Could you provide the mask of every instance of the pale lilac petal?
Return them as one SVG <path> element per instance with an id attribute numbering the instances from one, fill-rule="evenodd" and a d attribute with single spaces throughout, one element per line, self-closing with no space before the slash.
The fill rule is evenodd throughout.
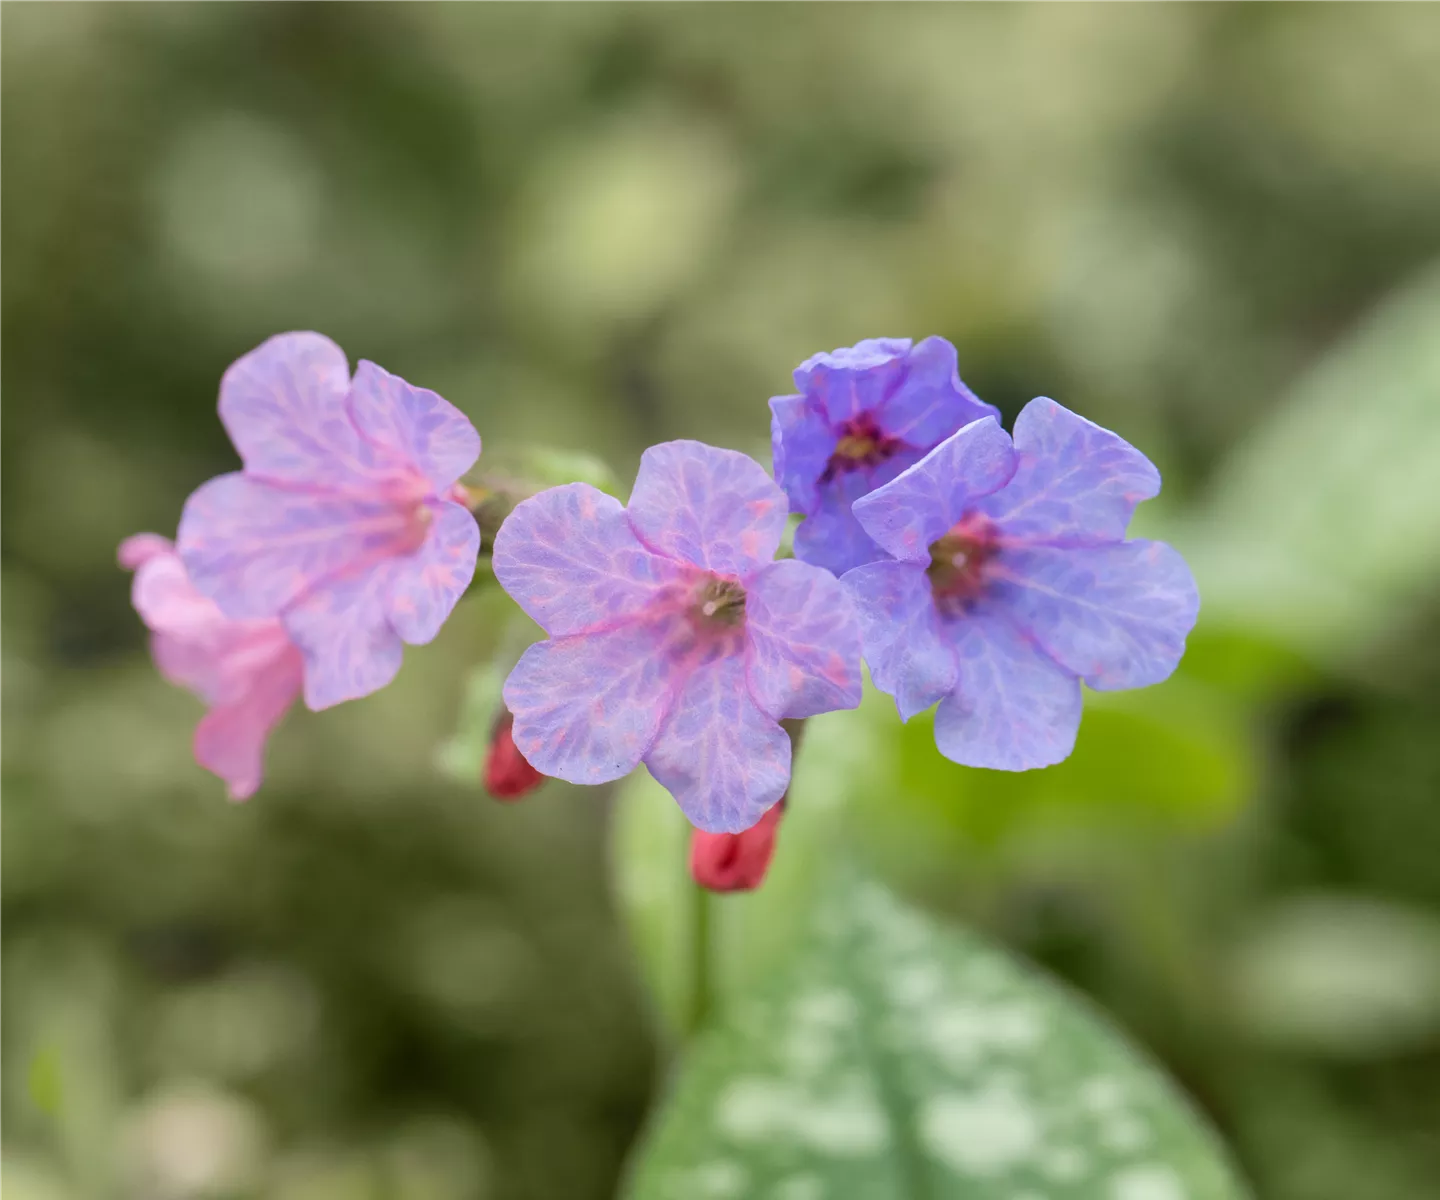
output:
<path id="1" fill-rule="evenodd" d="M 395 560 L 389 559 L 362 570 L 332 577 L 287 609 L 282 620 L 305 659 L 305 703 L 316 711 L 373 693 L 393 680 L 402 662 L 403 642 L 387 620 L 386 599 L 396 567 Z"/>
<path id="2" fill-rule="evenodd" d="M 444 501 L 429 508 L 434 517 L 424 542 L 416 552 L 396 559 L 391 572 L 385 612 L 393 629 L 409 644 L 424 644 L 432 641 L 473 578 L 480 544 L 479 528 L 471 512 L 460 504 Z"/>
<path id="3" fill-rule="evenodd" d="M 636 622 L 600 632 L 552 639 L 529 647 L 507 679 L 502 693 L 506 706 L 514 715 L 512 738 L 526 760 L 543 774 L 579 784 L 597 784 L 619 779 L 635 768 L 650 748 L 684 676 L 664 647 L 679 634 L 675 618 Z"/>
<path id="4" fill-rule="evenodd" d="M 236 473 L 215 478 L 196 490 L 186 503 L 177 540 L 179 552 L 197 589 L 215 599 L 225 613 L 234 618 L 274 617 L 305 593 L 336 573 L 401 552 L 413 534 L 410 517 L 403 509 L 382 499 L 349 498 L 274 486 Z"/>
<path id="5" fill-rule="evenodd" d="M 1038 546 L 1004 550 L 992 566 L 991 596 L 1057 661 L 1098 691 L 1148 686 L 1171 675 L 1183 654 L 1186 636 L 1195 623 L 1200 601 L 1192 574 L 1180 555 L 1165 543 L 1136 540 L 1107 546 L 1063 549 Z"/>
<path id="6" fill-rule="evenodd" d="M 496 535 L 492 563 L 497 580 L 526 613 L 552 635 L 560 636 L 592 629 L 611 628 L 630 619 L 686 577 L 687 569 L 647 548 L 637 536 L 620 502 L 587 484 L 574 483 L 547 490 L 520 503 L 507 518 Z"/>
<path id="7" fill-rule="evenodd" d="M 999 412 L 995 407 L 980 400 L 959 378 L 956 348 L 944 338 L 933 336 L 924 339 L 910 350 L 905 360 L 904 380 L 877 406 L 876 415 L 880 426 L 885 433 L 923 451 L 933 446 L 970 422 L 989 416 L 998 418 Z"/>
<path id="8" fill-rule="evenodd" d="M 243 695 L 235 701 L 211 709 L 197 726 L 193 746 L 197 763 L 226 781 L 229 798 L 237 801 L 246 799 L 257 790 L 262 780 L 265 743 L 270 733 L 299 695 L 302 687 L 302 659 L 298 652 L 289 646 L 288 652 L 276 657 L 261 669 L 253 672 Z"/>
<path id="9" fill-rule="evenodd" d="M 876 687 L 894 697 L 900 716 L 905 721 L 932 705 L 954 687 L 958 672 L 952 648 L 943 633 L 924 565 L 893 560 L 864 566 L 847 573 L 841 581 L 855 600 L 861 626 L 865 659 Z"/>
<path id="10" fill-rule="evenodd" d="M 349 410 L 362 436 L 391 458 L 416 468 L 427 478 L 437 494 L 442 494 L 473 465 L 481 453 L 481 439 L 470 420 L 458 409 L 433 391 L 417 387 L 363 359 L 356 369 L 349 396 Z"/>
<path id="11" fill-rule="evenodd" d="M 861 700 L 860 629 L 852 600 L 838 580 L 823 570 L 792 559 L 770 564 L 745 580 L 746 676 L 751 695 L 762 710 L 775 719 L 807 717 L 834 710 L 856 708 Z"/>
<path id="12" fill-rule="evenodd" d="M 639 537 L 653 550 L 678 560 L 729 574 L 742 574 L 775 558 L 789 510 L 784 494 L 760 465 L 746 455 L 683 439 L 654 446 L 644 452 L 628 508 L 630 520 Z"/>
<path id="13" fill-rule="evenodd" d="M 1002 617 L 979 615 L 946 625 L 959 670 L 956 689 L 939 704 L 934 730 L 937 747 L 947 758 L 966 766 L 1013 771 L 1029 770 L 1059 763 L 1072 752 L 1081 716 L 1082 700 L 1078 679 L 1060 667 Z"/>
<path id="14" fill-rule="evenodd" d="M 772 454 L 775 479 L 786 493 L 793 512 L 810 513 L 818 504 L 817 485 L 837 445 L 837 437 L 823 413 L 800 395 L 772 397 L 769 402 L 772 413 Z"/>
<path id="15" fill-rule="evenodd" d="M 1016 420 L 1013 434 L 1018 465 L 1007 487 L 976 505 L 998 525 L 1005 541 L 1059 545 L 1094 545 L 1122 540 L 1136 504 L 1159 494 L 1160 474 L 1145 456 L 1117 435 L 1075 414 L 1048 398 L 1031 400 Z"/>
<path id="16" fill-rule="evenodd" d="M 836 424 L 877 408 L 903 383 L 907 373 L 906 356 L 912 345 L 911 339 L 880 338 L 864 340 L 852 347 L 817 354 L 806 360 L 794 373 L 795 386 L 803 393 L 820 400 L 830 421 Z"/>
<path id="17" fill-rule="evenodd" d="M 174 553 L 173 543 L 165 537 L 151 533 L 140 533 L 124 539 L 117 549 L 117 561 L 121 567 L 133 570 L 152 558 Z"/>
<path id="18" fill-rule="evenodd" d="M 232 364 L 222 379 L 219 408 L 221 419 L 249 473 L 258 478 L 293 485 L 345 487 L 374 476 L 382 467 L 353 425 L 346 402 L 351 380 L 345 354 L 335 343 L 315 332 L 278 334 Z"/>
<path id="19" fill-rule="evenodd" d="M 791 748 L 789 737 L 779 725 L 756 706 L 746 686 L 744 656 L 729 655 L 696 667 L 687 679 L 664 724 L 644 760 L 654 778 L 672 794 L 694 826 L 710 833 L 736 833 L 751 827 L 783 795 L 789 783 Z"/>
<path id="20" fill-rule="evenodd" d="M 895 479 L 856 501 L 852 510 L 860 525 L 884 550 L 898 558 L 916 562 L 929 560 L 929 547 L 956 524 L 978 498 L 1004 486 L 1015 470 L 1015 458 L 1009 437 L 992 416 L 967 424 Z"/>

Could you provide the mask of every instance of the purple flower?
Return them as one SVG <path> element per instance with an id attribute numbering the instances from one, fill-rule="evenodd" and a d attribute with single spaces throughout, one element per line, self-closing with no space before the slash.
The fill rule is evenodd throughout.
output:
<path id="1" fill-rule="evenodd" d="M 166 680 L 194 691 L 209 707 L 196 730 L 193 747 L 197 762 L 226 782 L 231 800 L 244 800 L 254 793 L 262 780 L 264 748 L 269 734 L 302 691 L 302 658 L 278 620 L 230 620 L 212 601 L 192 588 L 182 563 L 168 540 L 155 534 L 139 534 L 126 539 L 118 549 L 119 565 L 135 571 L 132 592 L 133 605 L 152 633 L 150 650 L 158 668 Z"/>
<path id="2" fill-rule="evenodd" d="M 909 339 L 869 339 L 849 348 L 812 356 L 793 375 L 801 394 L 771 398 L 774 475 L 787 494 L 791 510 L 807 516 L 795 534 L 795 556 L 840 575 L 854 567 L 887 557 L 851 514 L 853 501 L 896 477 L 963 425 L 998 411 L 978 399 L 959 379 L 955 347 L 940 337 L 930 337 L 913 346 Z"/>
<path id="3" fill-rule="evenodd" d="M 1176 668 L 1200 604 L 1193 577 L 1180 554 L 1161 542 L 1124 539 L 1135 505 L 1159 493 L 1160 475 L 1144 456 L 1116 435 L 1041 397 L 1028 404 L 1016 421 L 1013 441 L 992 417 L 970 423 L 889 483 L 854 504 L 858 522 L 896 561 L 875 562 L 848 572 L 842 581 L 858 600 L 867 661 L 877 687 L 894 696 L 903 720 L 938 701 L 934 737 L 944 756 L 968 766 L 1023 770 L 1058 763 L 1072 751 L 1081 714 L 1080 679 L 1096 690 L 1135 688 L 1163 681 Z"/>
<path id="4" fill-rule="evenodd" d="M 793 560 L 772 561 L 788 516 L 784 495 L 761 467 L 743 454 L 680 440 L 646 450 L 628 508 L 586 483 L 555 487 L 519 504 L 497 534 L 493 559 L 496 576 L 507 592 L 552 636 L 528 649 L 506 682 L 503 700 L 514 716 L 513 739 L 526 759 L 542 773 L 575 783 L 596 784 L 621 778 L 642 761 L 698 827 L 709 832 L 738 832 L 751 826 L 785 793 L 790 773 L 790 739 L 778 723 L 860 703 L 859 630 L 852 604 L 838 580 L 821 569 Z"/>
<path id="5" fill-rule="evenodd" d="M 222 380 L 219 414 L 244 463 L 244 471 L 209 480 L 188 499 L 181 522 L 177 546 L 194 585 L 232 619 L 278 618 L 305 658 L 305 703 L 314 710 L 369 694 L 391 681 L 400 666 L 403 642 L 422 644 L 431 641 L 472 578 L 479 546 L 479 532 L 456 481 L 478 458 L 481 439 L 465 416 L 434 392 L 414 387 L 369 362 L 361 361 L 352 381 L 344 354 L 332 341 L 316 333 L 289 333 L 272 338 L 231 366 Z"/>

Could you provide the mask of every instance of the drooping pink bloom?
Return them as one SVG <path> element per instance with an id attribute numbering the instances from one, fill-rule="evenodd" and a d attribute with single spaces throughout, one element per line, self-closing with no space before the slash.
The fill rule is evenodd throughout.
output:
<path id="1" fill-rule="evenodd" d="M 226 782 L 231 800 L 244 800 L 254 793 L 262 780 L 265 741 L 302 690 L 303 659 L 281 622 L 273 619 L 235 620 L 226 617 L 214 602 L 195 590 L 169 540 L 154 534 L 138 534 L 123 541 L 117 554 L 121 566 L 135 571 L 132 590 L 133 605 L 152 633 L 151 650 L 157 667 L 166 680 L 195 692 L 209 708 L 195 732 L 194 751 L 197 762 Z"/>
<path id="2" fill-rule="evenodd" d="M 517 505 L 497 534 L 492 561 L 498 582 L 551 637 L 529 648 L 506 681 L 503 700 L 514 716 L 513 741 L 527 760 L 542 773 L 574 783 L 597 784 L 621 778 L 643 761 L 698 828 L 719 834 L 749 829 L 785 793 L 790 778 L 791 740 L 779 722 L 857 706 L 861 696 L 859 623 L 847 592 L 828 571 L 794 560 L 773 561 L 788 516 L 785 495 L 761 466 L 742 453 L 676 440 L 646 450 L 628 507 L 584 483 L 552 488 Z"/>
<path id="3" fill-rule="evenodd" d="M 464 414 L 433 392 L 416 387 L 364 360 L 351 379 L 345 354 L 332 341 L 314 332 L 276 335 L 232 365 L 222 381 L 219 412 L 245 470 L 211 479 L 189 498 L 181 522 L 177 547 L 194 585 L 233 619 L 278 618 L 305 657 L 305 703 L 314 710 L 366 695 L 390 683 L 401 663 L 402 643 L 423 644 L 433 639 L 473 576 L 480 535 L 456 482 L 480 455 L 480 438 Z"/>

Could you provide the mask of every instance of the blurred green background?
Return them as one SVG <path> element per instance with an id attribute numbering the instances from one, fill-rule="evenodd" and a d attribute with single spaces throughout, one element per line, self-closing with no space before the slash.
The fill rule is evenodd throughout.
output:
<path id="1" fill-rule="evenodd" d="M 768 398 L 804 356 L 873 335 L 950 337 L 969 385 L 1010 417 L 1042 392 L 1122 433 L 1160 463 L 1167 486 L 1138 527 L 1171 538 L 1195 562 L 1206 606 L 1184 669 L 1161 688 L 1092 705 L 1072 763 L 1021 778 L 962 771 L 938 760 L 923 720 L 903 730 L 882 707 L 812 722 L 792 802 L 844 806 L 874 867 L 934 908 L 964 918 L 1078 984 L 1160 1057 L 1220 1126 L 1261 1195 L 1289 1200 L 1420 1200 L 1440 1192 L 1440 257 L 1440 9 L 1433 6 L 5 5 L 3 9 L 4 1160 L 6 1197 L 562 1198 L 609 1196 L 656 1086 L 663 1046 L 607 873 L 608 795 L 557 786 L 507 808 L 436 767 L 474 665 L 488 660 L 505 607 L 474 597 L 382 694 L 320 715 L 295 711 L 272 741 L 267 786 L 240 808 L 188 756 L 198 704 L 154 675 L 113 548 L 134 530 L 171 532 L 188 491 L 236 462 L 213 411 L 224 366 L 275 331 L 311 327 L 460 405 L 495 452 L 534 443 L 602 454 L 627 481 L 645 444 L 686 435 L 768 456 Z"/>

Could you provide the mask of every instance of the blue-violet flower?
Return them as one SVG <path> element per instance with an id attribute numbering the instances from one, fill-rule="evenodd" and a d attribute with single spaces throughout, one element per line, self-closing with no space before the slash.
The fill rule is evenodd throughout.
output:
<path id="1" fill-rule="evenodd" d="M 867 661 L 877 687 L 894 696 L 903 720 L 938 701 L 934 739 L 943 755 L 963 765 L 1021 771 L 1060 762 L 1072 751 L 1081 714 L 1080 680 L 1100 691 L 1156 684 L 1174 671 L 1198 612 L 1199 598 L 1191 572 L 1179 554 L 1165 543 L 1124 538 L 1134 507 L 1159 492 L 1160 475 L 1147 458 L 1116 435 L 1042 397 L 1028 404 L 1016 421 L 1013 441 L 992 417 L 968 424 L 899 476 L 853 504 L 856 520 L 893 559 L 857 567 L 842 578 L 859 605 Z"/>
<path id="2" fill-rule="evenodd" d="M 787 493 L 792 511 L 806 515 L 795 536 L 795 556 L 840 575 L 851 568 L 887 557 L 851 514 L 852 502 L 910 468 L 939 443 L 969 422 L 998 412 L 980 400 L 959 380 L 955 347 L 940 337 L 929 337 L 914 345 L 909 339 L 866 339 L 853 347 L 814 355 L 793 373 L 799 394 L 771 398 L 774 476 Z"/>

